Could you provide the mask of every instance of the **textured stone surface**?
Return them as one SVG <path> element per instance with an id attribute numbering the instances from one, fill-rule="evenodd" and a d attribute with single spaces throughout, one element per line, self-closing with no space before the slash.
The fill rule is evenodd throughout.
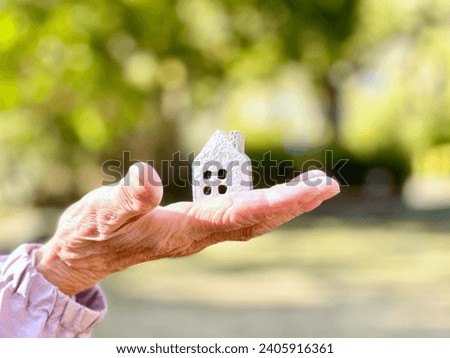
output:
<path id="1" fill-rule="evenodd" d="M 252 183 L 251 162 L 247 155 L 245 155 L 244 150 L 245 140 L 243 134 L 235 131 L 228 136 L 221 131 L 216 131 L 196 158 L 193 163 L 193 200 L 197 201 L 211 196 L 222 195 L 226 193 L 251 190 L 253 187 Z"/>

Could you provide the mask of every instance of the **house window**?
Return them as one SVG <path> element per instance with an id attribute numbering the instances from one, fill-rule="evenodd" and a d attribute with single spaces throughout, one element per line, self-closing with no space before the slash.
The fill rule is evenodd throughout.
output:
<path id="1" fill-rule="evenodd" d="M 206 195 L 210 195 L 212 192 L 212 188 L 209 186 L 205 186 L 203 190 L 203 193 Z"/>
<path id="2" fill-rule="evenodd" d="M 203 173 L 203 178 L 205 179 L 209 179 L 211 178 L 212 172 L 208 170 Z"/>
<path id="3" fill-rule="evenodd" d="M 225 194 L 227 191 L 227 186 L 225 185 L 219 185 L 218 190 L 219 194 Z"/>
<path id="4" fill-rule="evenodd" d="M 227 175 L 227 171 L 224 169 L 220 169 L 218 172 L 218 178 L 221 180 L 225 179 Z"/>

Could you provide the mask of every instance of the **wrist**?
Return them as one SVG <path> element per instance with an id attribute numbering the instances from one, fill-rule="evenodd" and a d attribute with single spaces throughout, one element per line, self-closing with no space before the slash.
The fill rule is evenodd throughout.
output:
<path id="1" fill-rule="evenodd" d="M 46 280 L 58 288 L 62 292 L 70 296 L 74 295 L 91 288 L 97 283 L 95 280 L 89 279 L 68 265 L 61 257 L 61 249 L 59 248 L 51 240 L 38 249 L 36 253 L 36 268 L 43 276 Z"/>

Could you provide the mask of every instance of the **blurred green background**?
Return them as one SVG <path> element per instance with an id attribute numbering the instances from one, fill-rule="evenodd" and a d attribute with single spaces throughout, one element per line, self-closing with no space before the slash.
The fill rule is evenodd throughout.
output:
<path id="1" fill-rule="evenodd" d="M 0 250 L 8 251 L 22 242 L 48 239 L 63 208 L 101 183 L 103 161 L 122 158 L 126 150 L 137 160 L 154 160 L 166 184 L 164 203 L 190 199 L 190 189 L 170 185 L 170 175 L 158 164 L 179 150 L 185 158 L 190 152 L 198 152 L 216 129 L 241 130 L 247 135 L 247 151 L 252 159 L 261 160 L 265 152 L 272 151 L 272 158 L 293 160 L 300 171 L 309 158 L 324 162 L 326 149 L 333 150 L 334 160 L 350 159 L 340 173 L 348 184 L 337 198 L 265 236 L 246 244 L 228 243 L 208 249 L 194 257 L 146 263 L 110 277 L 103 283 L 110 307 L 107 317 L 95 332 L 95 336 L 183 337 L 220 336 L 448 336 L 450 332 L 450 9 L 449 0 L 238 0 L 124 0 L 118 1 L 0 0 Z M 332 176 L 334 167 L 329 163 L 323 167 Z"/>

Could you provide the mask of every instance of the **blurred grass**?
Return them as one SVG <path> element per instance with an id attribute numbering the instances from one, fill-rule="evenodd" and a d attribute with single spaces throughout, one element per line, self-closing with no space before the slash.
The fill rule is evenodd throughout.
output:
<path id="1" fill-rule="evenodd" d="M 430 229 L 436 219 L 430 218 L 422 223 L 412 220 L 396 218 L 381 221 L 366 219 L 336 218 L 306 215 L 271 233 L 247 243 L 223 243 L 190 258 L 162 260 L 138 266 L 112 276 L 103 282 L 110 306 L 109 315 L 96 331 L 96 336 L 147 337 L 207 337 L 211 336 L 226 337 L 358 336 L 448 336 L 450 332 L 450 320 L 448 314 L 450 307 L 450 267 L 447 260 L 450 256 L 449 224 L 442 225 L 436 230 Z"/>
<path id="2" fill-rule="evenodd" d="M 109 309 L 107 316 L 93 334 L 97 337 L 312 337 L 389 337 L 393 336 L 446 337 L 450 334 L 450 321 L 448 313 L 450 309 L 450 272 L 449 209 L 433 211 L 413 211 L 404 207 L 400 201 L 392 198 L 359 200 L 344 195 L 324 204 L 314 212 L 306 214 L 270 233 L 246 243 L 225 243 L 211 247 L 193 257 L 160 260 L 133 267 L 111 276 L 101 283 L 106 293 Z M 22 242 L 44 239 L 51 235 L 60 211 L 55 209 L 33 210 L 0 213 L 0 250 L 9 251 Z"/>

